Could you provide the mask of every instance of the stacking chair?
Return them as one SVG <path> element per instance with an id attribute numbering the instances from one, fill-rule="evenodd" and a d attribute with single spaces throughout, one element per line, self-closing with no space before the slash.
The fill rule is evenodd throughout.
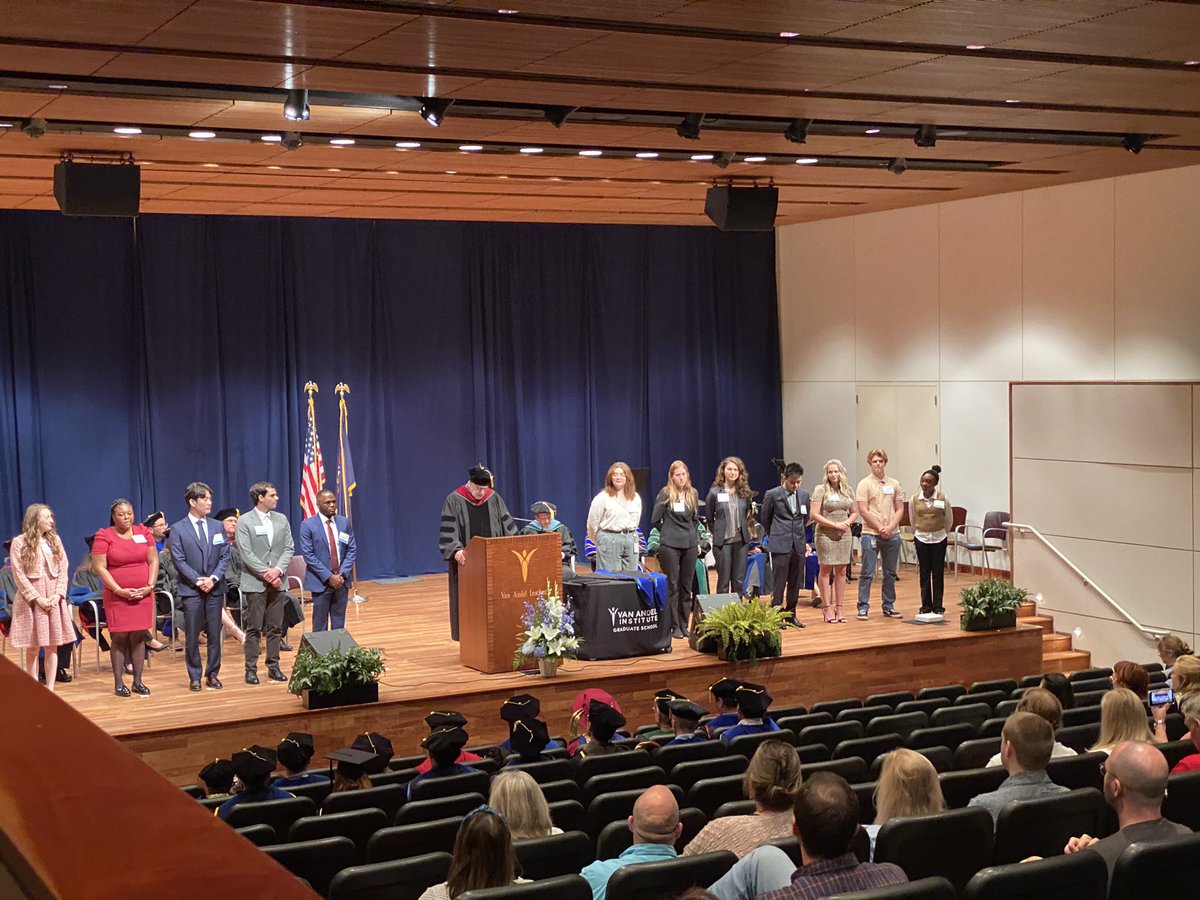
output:
<path id="1" fill-rule="evenodd" d="M 675 859 L 628 865 L 617 870 L 609 880 L 606 893 L 608 900 L 657 900 L 678 894 L 690 886 L 708 887 L 728 872 L 737 861 L 736 854 L 726 850 L 689 856 L 682 856 Z"/>
<path id="2" fill-rule="evenodd" d="M 358 852 L 351 838 L 338 836 L 308 841 L 263 846 L 262 851 L 296 876 L 308 882 L 314 892 L 322 896 L 327 895 L 331 881 L 339 872 L 356 864 Z"/>
<path id="3" fill-rule="evenodd" d="M 352 840 L 356 849 L 356 864 L 366 861 L 366 850 L 368 842 L 375 833 L 387 827 L 388 819 L 381 809 L 371 808 L 314 816 L 303 817 L 292 823 L 287 836 L 287 842 L 310 841 L 328 837 L 344 836 Z"/>
<path id="4" fill-rule="evenodd" d="M 228 825 L 235 829 L 258 824 L 265 824 L 273 827 L 278 840 L 284 840 L 293 822 L 301 817 L 316 815 L 316 807 L 311 799 L 298 797 L 284 799 L 241 803 L 234 806 L 225 820 Z"/>
<path id="5" fill-rule="evenodd" d="M 1100 791 L 1093 788 L 1081 788 L 1067 793 L 1008 803 L 1000 812 L 996 824 L 993 860 L 997 864 L 1015 863 L 1034 855 L 1046 857 L 1058 855 L 1073 836 L 1087 834 L 1097 837 L 1106 837 L 1108 808 Z"/>
<path id="6" fill-rule="evenodd" d="M 1010 540 L 1011 534 L 1009 529 L 1003 526 L 1010 521 L 1010 513 L 1001 511 L 993 511 L 985 513 L 982 532 L 983 554 L 986 569 L 990 572 L 998 571 L 991 565 L 989 554 L 1003 553 L 1007 563 L 1011 567 Z M 1002 573 L 1009 569 L 1001 569 Z"/>
<path id="7" fill-rule="evenodd" d="M 1142 900 L 1153 897 L 1166 897 L 1176 893 L 1193 890 L 1200 881 L 1200 835 L 1196 833 L 1168 840 L 1134 844 L 1124 850 L 1115 865 L 1109 888 L 1108 900 Z"/>
<path id="8" fill-rule="evenodd" d="M 446 880 L 452 859 L 451 853 L 429 853 L 409 859 L 392 860 L 347 868 L 338 873 L 329 884 L 329 900 L 417 900 L 429 888 Z"/>
<path id="9" fill-rule="evenodd" d="M 991 862 L 993 842 L 993 822 L 990 812 L 978 806 L 962 809 L 953 809 L 931 816 L 894 818 L 883 825 L 876 839 L 875 862 L 895 862 L 913 880 L 940 875 L 949 880 L 960 894 L 974 874 Z"/>
<path id="10" fill-rule="evenodd" d="M 992 866 L 981 870 L 968 882 L 962 900 L 1011 900 L 1016 897 L 1025 900 L 1106 900 L 1108 873 L 1103 858 L 1097 853 L 1078 853 L 1067 855 L 1059 854 L 1034 862 Z"/>
<path id="11" fill-rule="evenodd" d="M 955 549 L 954 555 L 955 577 L 959 578 L 959 569 L 961 558 L 960 550 L 967 550 L 967 559 L 968 565 L 973 567 L 974 563 L 972 554 L 976 552 L 983 554 L 983 567 L 986 573 L 987 559 L 984 553 L 983 530 L 982 526 L 970 523 L 966 517 L 967 512 L 965 508 L 957 507 L 952 507 L 954 525 L 948 536 L 951 538 L 950 543 Z M 959 521 L 960 509 L 962 513 L 962 522 Z"/>
<path id="12" fill-rule="evenodd" d="M 570 831 L 538 838 L 516 841 L 514 845 L 522 877 L 538 880 L 571 874 L 578 874 L 583 867 L 594 861 L 593 842 L 582 831 Z"/>
<path id="13" fill-rule="evenodd" d="M 592 900 L 593 896 L 589 883 L 579 875 L 566 875 L 525 884 L 515 884 L 508 886 L 468 891 L 459 895 L 457 900 Z"/>
<path id="14" fill-rule="evenodd" d="M 422 856 L 428 854 L 452 851 L 457 832 L 463 820 L 461 815 L 446 818 L 384 828 L 377 831 L 367 840 L 365 860 L 369 863 L 374 863 Z"/>

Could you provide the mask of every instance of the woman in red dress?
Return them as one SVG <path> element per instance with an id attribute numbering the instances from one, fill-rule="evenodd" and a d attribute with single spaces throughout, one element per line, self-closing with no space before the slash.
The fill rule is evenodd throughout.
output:
<path id="1" fill-rule="evenodd" d="M 145 654 L 145 632 L 153 626 L 154 606 L 153 591 L 157 576 L 159 561 L 152 531 L 135 522 L 133 507 L 128 500 L 118 499 L 110 506 L 110 526 L 97 532 L 93 544 L 95 570 L 103 585 L 103 602 L 111 639 L 110 657 L 117 696 L 130 697 L 130 690 L 124 684 L 125 664 L 131 664 L 133 672 L 133 692 L 147 697 L 151 691 L 141 682 Z"/>
<path id="2" fill-rule="evenodd" d="M 24 666 L 32 677 L 37 677 L 39 648 L 45 651 L 46 686 L 53 691 L 57 669 L 55 658 L 58 646 L 74 641 L 74 632 L 66 598 L 69 569 L 65 551 L 55 528 L 53 513 L 47 505 L 34 503 L 25 512 L 21 534 L 13 540 L 10 553 L 13 571 L 18 590 L 12 605 L 13 610 L 11 639 L 14 646 L 24 648 Z"/>

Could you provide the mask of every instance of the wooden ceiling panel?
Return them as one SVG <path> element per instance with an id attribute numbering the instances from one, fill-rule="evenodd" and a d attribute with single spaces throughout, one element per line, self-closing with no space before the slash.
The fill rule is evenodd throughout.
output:
<path id="1" fill-rule="evenodd" d="M 122 53 L 97 71 L 95 75 L 112 78 L 168 82 L 181 80 L 214 85 L 245 85 L 257 87 L 277 87 L 296 76 L 304 67 L 274 62 L 208 59 L 198 57 L 147 55 L 132 53 Z"/>
<path id="2" fill-rule="evenodd" d="M 1189 3 L 1151 2 L 1130 2 L 1121 4 L 1125 9 L 1106 12 L 1091 13 L 1091 2 L 1084 4 L 1055 4 L 1059 6 L 1088 9 L 1089 15 L 1078 22 L 1043 31 L 1032 28 L 1028 35 L 1001 43 L 1004 48 L 1121 56 L 1137 56 L 1179 43 L 1182 35 L 1190 35 L 1195 39 L 1200 33 L 1200 6 Z"/>
<path id="3" fill-rule="evenodd" d="M 128 125 L 172 125 L 187 126 L 196 125 L 232 106 L 231 101 L 182 98 L 165 100 L 87 96 L 63 92 L 56 94 L 43 95 L 50 101 L 38 112 L 42 117 L 70 121 L 97 122 L 116 122 Z"/>
<path id="4" fill-rule="evenodd" d="M 0 6 L 0 34 L 13 37 L 40 38 L 52 35 L 61 40 L 132 44 L 137 42 L 185 10 L 193 0 L 92 0 L 84 4 L 75 0 L 14 0 Z"/>
<path id="5" fill-rule="evenodd" d="M 758 96 L 736 93 L 705 92 L 701 95 L 681 89 L 644 89 L 625 93 L 614 97 L 610 105 L 616 108 L 651 110 L 700 111 L 717 114 L 821 118 L 868 122 L 885 116 L 892 110 L 902 105 L 893 100 L 872 100 L 858 101 L 836 100 L 827 101 L 802 96 Z"/>
<path id="6" fill-rule="evenodd" d="M 0 46 L 0 69 L 23 72 L 52 73 L 63 76 L 80 75 L 91 75 L 115 56 L 111 52 L 38 47 Z"/>
<path id="7" fill-rule="evenodd" d="M 279 103 L 240 100 L 214 111 L 202 124 L 210 128 L 261 129 L 275 133 L 295 129 L 331 133 L 340 133 L 363 125 L 387 115 L 387 110 L 350 107 L 321 107 L 313 112 L 313 118 L 305 123 L 290 122 L 283 115 L 282 95 Z"/>
<path id="8" fill-rule="evenodd" d="M 45 178 L 19 178 L 5 175 L 0 177 L 0 194 L 26 196 L 44 192 L 48 186 Z"/>
<path id="9" fill-rule="evenodd" d="M 523 81 L 501 78 L 489 78 L 454 90 L 443 96 L 468 99 L 537 105 L 556 105 L 602 107 L 615 107 L 614 98 L 628 90 L 604 85 L 593 85 L 569 83 Z"/>
<path id="10" fill-rule="evenodd" d="M 32 177 L 44 179 L 52 174 L 53 166 L 57 161 L 57 157 L 33 156 L 19 156 L 8 153 L 8 148 L 4 142 L 0 141 L 0 171 L 7 177 Z"/>
<path id="11" fill-rule="evenodd" d="M 151 199 L 142 201 L 140 213 L 166 213 L 200 215 L 220 215 L 229 214 L 236 211 L 242 204 L 235 202 L 193 200 L 176 201 L 169 199 Z"/>
<path id="12" fill-rule="evenodd" d="M 231 214 L 239 215 L 260 216 L 303 217 L 322 216 L 338 213 L 341 207 L 335 206 L 322 206 L 296 203 L 288 204 L 264 204 L 260 203 L 247 205 L 231 210 Z"/>
<path id="13" fill-rule="evenodd" d="M 792 46 L 781 47 L 747 56 L 735 65 L 722 65 L 713 60 L 695 75 L 697 81 L 731 86 L 765 87 L 798 92 L 805 89 L 834 88 L 849 82 L 905 68 L 932 59 L 928 54 L 902 53 L 863 50 L 850 54 L 830 48 Z"/>
<path id="14" fill-rule="evenodd" d="M 995 99 L 1015 98 L 1027 103 L 1045 102 L 1187 110 L 1195 111 L 1200 93 L 1200 72 L 1194 73 L 1145 70 L 1120 71 L 1106 68 L 1081 66 L 1046 75 L 1002 88 L 974 90 L 974 96 Z"/>
<path id="15" fill-rule="evenodd" d="M 628 22 L 640 22 L 692 6 L 693 0 L 605 0 L 602 9 L 602 17 L 609 20 Z M 598 14 L 599 10 L 593 9 L 582 10 L 578 0 L 524 0 L 519 4 L 521 15 L 530 15 L 566 17 L 577 17 L 581 14 Z M 495 0 L 421 0 L 434 8 L 442 6 L 493 12 L 498 8 Z"/>
<path id="16" fill-rule="evenodd" d="M 9 91 L 0 91 L 0 115 L 8 117 L 20 118 L 34 116 L 51 101 L 58 95 L 48 95 L 37 93 L 32 93 Z"/>
<path id="17" fill-rule="evenodd" d="M 974 59 L 960 56 L 935 58 L 881 74 L 841 82 L 837 89 L 870 92 L 938 95 L 948 85 L 954 85 L 955 94 L 959 95 L 987 89 L 997 89 L 1061 72 L 1065 66 L 1055 63 Z"/>
<path id="18" fill-rule="evenodd" d="M 286 187 L 273 188 L 253 187 L 236 187 L 225 184 L 213 184 L 182 186 L 175 185 L 170 186 L 170 190 L 164 190 L 162 195 L 174 201 L 194 200 L 218 202 L 223 201 L 248 203 L 253 202 L 267 202 L 283 197 L 296 195 L 296 190 Z M 143 197 L 148 188 L 158 187 L 143 181 Z"/>
<path id="19" fill-rule="evenodd" d="M 839 32 L 853 25 L 893 14 L 908 7 L 920 4 L 921 0 L 862 0 L 850 4 L 842 0 L 777 0 L 767 3 L 750 0 L 700 0 L 685 7 L 654 17 L 656 23 L 769 33 L 792 32 L 808 35 L 824 35 Z"/>
<path id="20" fill-rule="evenodd" d="M 315 90 L 354 93 L 388 94 L 397 96 L 434 97 L 443 97 L 481 83 L 480 79 L 469 77 L 334 68 L 326 66 L 312 66 L 284 79 L 278 85 L 283 88 L 300 87 Z"/>

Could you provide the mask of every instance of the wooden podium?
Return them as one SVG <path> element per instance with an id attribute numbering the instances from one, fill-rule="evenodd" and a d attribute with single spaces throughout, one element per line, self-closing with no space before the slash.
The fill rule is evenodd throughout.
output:
<path id="1" fill-rule="evenodd" d="M 488 674 L 512 671 L 512 661 L 523 626 L 524 606 L 546 590 L 548 581 L 562 595 L 562 564 L 561 535 L 554 533 L 493 538 L 472 537 L 467 547 L 467 561 L 459 573 L 460 661 L 464 665 Z M 523 668 L 534 667 L 532 662 Z"/>

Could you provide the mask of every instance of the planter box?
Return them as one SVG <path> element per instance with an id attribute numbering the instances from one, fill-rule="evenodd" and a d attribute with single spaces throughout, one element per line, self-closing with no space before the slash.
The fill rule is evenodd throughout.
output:
<path id="1" fill-rule="evenodd" d="M 749 648 L 739 647 L 736 653 L 730 654 L 724 644 L 718 642 L 717 649 L 718 658 L 725 661 L 738 662 L 750 660 Z M 781 655 L 782 644 L 781 640 L 777 645 L 768 645 L 764 642 L 758 645 L 757 659 L 773 658 Z"/>
<path id="2" fill-rule="evenodd" d="M 1017 611 L 1013 610 L 1007 613 L 1002 613 L 989 617 L 982 617 L 961 623 L 961 630 L 968 631 L 989 631 L 1015 627 L 1017 616 Z"/>
<path id="3" fill-rule="evenodd" d="M 323 693 L 306 690 L 302 692 L 302 701 L 305 708 L 315 710 L 350 705 L 378 702 L 379 696 L 379 687 L 377 682 L 366 685 L 349 685 L 330 693 Z"/>

